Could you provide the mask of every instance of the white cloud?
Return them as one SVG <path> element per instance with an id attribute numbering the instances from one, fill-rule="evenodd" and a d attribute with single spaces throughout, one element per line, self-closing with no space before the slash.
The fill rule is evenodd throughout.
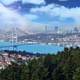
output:
<path id="1" fill-rule="evenodd" d="M 21 28 L 29 26 L 27 25 L 30 24 L 29 20 L 26 20 L 25 17 L 22 16 L 15 11 L 9 9 L 4 7 L 1 3 L 0 6 L 0 28 L 9 29 L 7 28 L 14 27 L 20 27 Z"/>
<path id="2" fill-rule="evenodd" d="M 21 15 L 17 12 L 11 9 L 9 9 L 5 7 L 1 4 L 0 5 L 0 29 L 3 28 L 1 29 L 8 30 L 14 27 L 22 28 L 20 29 L 24 30 L 25 30 L 25 31 L 30 33 L 35 32 L 41 31 L 42 27 L 41 29 L 42 25 L 37 23 L 33 23 L 32 20 L 37 19 L 37 16 L 32 14 L 26 14 L 25 16 Z"/>
<path id="3" fill-rule="evenodd" d="M 49 5 L 45 6 L 42 6 L 38 8 L 33 8 L 32 7 L 31 12 L 35 13 L 38 12 L 42 12 L 49 13 L 49 11 L 50 11 L 54 8 L 56 8 L 54 7 L 58 5 L 52 4 Z"/>
<path id="4" fill-rule="evenodd" d="M 71 18 L 76 21 L 76 24 L 80 24 L 79 20 L 80 22 L 80 7 L 73 8 L 69 9 L 62 6 L 61 7 L 57 7 L 55 8 L 51 11 L 51 15 L 54 16 L 55 15 L 56 16 L 60 16 L 61 20 L 63 18 Z"/>
<path id="5" fill-rule="evenodd" d="M 13 26 L 17 24 L 19 26 L 25 26 L 26 25 L 25 18 L 20 15 L 16 12 L 6 8 L 1 4 L 0 5 L 0 25 L 8 26 L 6 25 L 10 26 L 9 25 Z"/>
<path id="6" fill-rule="evenodd" d="M 24 3 L 28 3 L 37 4 L 45 4 L 45 1 L 43 0 L 20 0 Z M 1 0 L 3 3 L 7 5 L 12 3 L 16 1 L 21 1 L 19 0 Z"/>
<path id="7" fill-rule="evenodd" d="M 80 7 L 72 8 L 70 8 L 70 9 L 63 6 L 53 5 L 55 4 L 50 4 L 47 6 L 43 6 L 39 8 L 33 8 L 32 7 L 31 12 L 36 14 L 37 13 L 41 13 L 48 14 L 50 16 L 59 16 L 59 18 L 64 19 L 69 18 L 73 18 L 71 19 L 75 20 L 76 25 L 77 24 L 80 24 L 79 20 L 80 22 Z"/>
<path id="8" fill-rule="evenodd" d="M 43 0 L 23 0 L 23 3 L 28 3 L 39 4 L 45 4 L 45 1 Z"/>
<path id="9" fill-rule="evenodd" d="M 12 3 L 18 0 L 0 0 L 2 2 L 7 5 Z"/>

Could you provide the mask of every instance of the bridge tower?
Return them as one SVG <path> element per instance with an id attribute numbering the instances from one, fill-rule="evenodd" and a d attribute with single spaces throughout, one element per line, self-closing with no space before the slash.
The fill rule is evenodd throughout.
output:
<path id="1" fill-rule="evenodd" d="M 17 29 L 15 26 L 14 35 L 15 43 L 19 42 L 18 41 Z"/>
<path id="2" fill-rule="evenodd" d="M 18 42 L 17 30 L 15 26 L 13 29 L 12 27 L 12 31 L 11 40 L 12 50 L 14 50 L 18 47 L 16 45 Z"/>

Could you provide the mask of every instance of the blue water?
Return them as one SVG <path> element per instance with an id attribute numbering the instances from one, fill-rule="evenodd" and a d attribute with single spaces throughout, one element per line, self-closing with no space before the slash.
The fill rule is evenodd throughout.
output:
<path id="1" fill-rule="evenodd" d="M 16 49 L 18 52 L 19 50 L 24 51 L 36 53 L 46 53 L 44 54 L 49 53 L 54 53 L 54 54 L 58 52 L 58 51 L 62 51 L 64 48 L 60 46 L 53 45 L 49 45 L 45 44 L 47 45 L 35 44 L 31 44 L 33 45 L 26 45 L 18 46 Z M 0 47 L 4 46 L 8 46 L 12 44 L 9 42 L 0 42 Z M 11 50 L 13 48 L 8 47 L 4 48 L 6 47 L 2 48 L 1 47 L 0 50 L 2 49 L 2 50 L 6 49 Z"/>

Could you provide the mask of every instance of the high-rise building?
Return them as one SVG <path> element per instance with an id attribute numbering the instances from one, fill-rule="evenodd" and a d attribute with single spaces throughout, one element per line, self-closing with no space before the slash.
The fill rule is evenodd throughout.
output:
<path id="1" fill-rule="evenodd" d="M 79 32 L 78 27 L 74 27 L 74 28 L 73 32 L 78 33 Z"/>
<path id="2" fill-rule="evenodd" d="M 45 33 L 48 33 L 48 26 L 45 26 Z"/>
<path id="3" fill-rule="evenodd" d="M 59 31 L 59 30 L 58 26 L 55 26 L 54 29 L 54 33 L 58 33 Z"/>

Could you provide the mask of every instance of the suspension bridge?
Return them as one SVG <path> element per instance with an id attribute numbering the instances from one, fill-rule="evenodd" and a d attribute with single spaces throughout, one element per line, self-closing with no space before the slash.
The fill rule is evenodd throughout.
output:
<path id="1" fill-rule="evenodd" d="M 10 44 L 6 45 L 0 45 L 0 51 L 1 49 L 12 48 L 13 50 L 18 48 L 19 46 L 26 45 L 32 45 L 32 43 L 22 42 L 18 42 L 18 37 L 17 30 L 18 30 L 23 33 L 27 35 L 28 34 L 24 31 L 16 27 L 14 27 L 13 29 L 12 27 L 11 36 Z"/>

